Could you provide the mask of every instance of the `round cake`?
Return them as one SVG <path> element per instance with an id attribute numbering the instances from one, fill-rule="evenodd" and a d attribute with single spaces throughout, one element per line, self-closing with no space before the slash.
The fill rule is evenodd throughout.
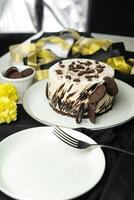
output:
<path id="1" fill-rule="evenodd" d="M 76 118 L 76 122 L 81 123 L 82 118 L 88 118 L 91 122 L 95 123 L 96 116 L 101 114 L 107 111 L 112 108 L 114 98 L 118 92 L 118 88 L 114 79 L 114 70 L 108 65 L 99 61 L 92 60 L 86 59 L 67 59 L 69 60 L 64 60 L 57 63 L 52 66 L 49 70 L 48 82 L 46 88 L 46 95 L 48 99 L 50 106 L 58 113 Z"/>

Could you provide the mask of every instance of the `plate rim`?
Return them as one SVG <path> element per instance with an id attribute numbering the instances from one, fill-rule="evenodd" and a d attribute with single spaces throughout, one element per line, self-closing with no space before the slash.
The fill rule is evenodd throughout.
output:
<path id="1" fill-rule="evenodd" d="M 94 188 L 99 182 L 102 178 L 104 174 L 106 167 L 106 160 L 105 155 L 101 148 L 99 147 L 98 146 L 99 152 L 100 152 L 103 164 L 103 168 L 100 175 L 94 185 L 91 185 L 93 186 L 89 188 L 84 190 L 84 191 L 79 193 L 78 191 L 77 195 L 70 197 L 69 199 L 76 198 L 77 198 L 85 194 Z M 38 129 L 51 129 L 54 127 L 50 126 L 36 126 L 38 127 L 34 127 L 26 129 L 16 132 L 11 135 L 8 136 L 0 142 L 0 146 L 7 141 L 17 136 L 18 138 L 20 134 L 21 137 L 22 134 L 27 135 L 28 133 L 26 134 L 27 130 L 29 133 L 30 134 L 29 130 Z M 0 190 L 3 194 L 8 195 L 8 196 L 17 200 L 19 199 L 20 200 L 33 200 L 33 199 L 30 198 L 22 195 L 20 194 L 16 194 L 5 189 L 0 185 Z M 79 131 L 72 129 L 69 130 L 73 131 L 79 135 L 82 135 L 82 137 L 91 139 L 95 144 L 96 142 L 96 141 L 90 137 Z M 66 130 L 66 129 L 70 129 L 69 128 L 65 128 L 61 127 Z M 60 200 L 62 199 L 57 198 L 59 199 L 54 199 L 56 200 Z M 64 197 L 62 200 L 65 200 Z M 38 200 L 35 198 L 34 200 Z"/>
<path id="2" fill-rule="evenodd" d="M 24 109 L 27 113 L 29 115 L 34 119 L 39 122 L 45 125 L 52 126 L 56 125 L 52 123 L 50 123 L 45 120 L 40 119 L 33 115 L 33 114 L 30 110 L 30 109 L 25 108 L 27 107 L 25 103 L 25 99 L 27 94 L 32 87 L 34 87 L 35 84 L 40 84 L 44 82 L 46 84 L 48 79 L 44 79 L 42 80 L 41 80 L 37 82 L 36 82 L 28 88 L 28 89 L 25 93 L 22 99 L 22 105 Z M 104 126 L 104 125 L 100 127 L 86 127 L 83 125 L 79 124 L 79 126 L 71 126 L 71 127 L 60 125 L 61 126 L 66 128 L 70 128 L 74 129 L 79 128 L 86 128 L 92 130 L 102 130 L 115 127 L 119 126 L 129 121 L 133 118 L 134 118 L 134 113 L 132 114 L 131 112 L 131 114 L 127 119 L 122 121 L 119 124 L 118 122 L 111 125 Z M 126 86 L 129 87 L 134 90 L 134 88 L 132 86 L 125 82 L 119 79 L 117 79 L 115 78 L 116 81 L 121 83 L 122 84 L 128 85 Z M 62 114 L 61 117 L 63 116 Z M 99 117 L 101 117 L 100 115 Z"/>

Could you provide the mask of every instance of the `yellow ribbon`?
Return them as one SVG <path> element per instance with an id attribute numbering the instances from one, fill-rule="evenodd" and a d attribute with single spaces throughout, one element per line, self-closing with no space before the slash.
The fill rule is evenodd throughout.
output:
<path id="1" fill-rule="evenodd" d="M 68 42 L 66 42 L 63 38 L 56 36 L 50 36 L 48 37 L 44 37 L 40 39 L 36 42 L 37 48 L 41 48 L 46 47 L 44 46 L 48 43 L 52 43 L 56 44 L 61 45 L 63 49 L 69 49 L 70 48 L 70 44 L 69 46 Z"/>
<path id="2" fill-rule="evenodd" d="M 108 64 L 114 68 L 112 69 L 115 69 L 121 72 L 126 74 L 130 74 L 132 67 L 133 66 L 131 66 L 127 63 L 126 62 L 123 56 L 121 56 L 117 57 L 110 58 L 107 60 L 107 64 Z"/>
<path id="3" fill-rule="evenodd" d="M 45 70 L 40 70 L 36 71 L 35 77 L 35 81 L 43 80 L 44 79 L 48 79 L 48 69 L 43 69 Z"/>
<path id="4" fill-rule="evenodd" d="M 83 55 L 90 55 L 101 49 L 105 50 L 106 52 L 107 50 L 111 45 L 112 43 L 112 41 L 104 39 L 90 38 L 82 37 L 77 41 L 76 41 L 72 48 L 72 52 L 73 54 L 80 53 Z"/>
<path id="5" fill-rule="evenodd" d="M 11 45 L 9 48 L 10 53 L 12 61 L 16 63 L 18 63 L 22 62 L 24 57 L 28 57 L 27 56 L 36 52 L 36 44 L 30 43 L 32 44 L 19 44 Z"/>

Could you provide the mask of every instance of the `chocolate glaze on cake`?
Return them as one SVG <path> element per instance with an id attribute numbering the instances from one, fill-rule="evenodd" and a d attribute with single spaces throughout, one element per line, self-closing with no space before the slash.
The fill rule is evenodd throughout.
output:
<path id="1" fill-rule="evenodd" d="M 76 123 L 81 123 L 82 118 L 88 118 L 91 122 L 95 123 L 96 116 L 101 114 L 109 110 L 112 106 L 114 97 L 118 94 L 118 88 L 114 79 L 114 70 L 108 65 L 104 63 L 97 61 L 85 59 L 68 59 L 70 60 L 65 60 L 52 66 L 49 70 L 49 75 L 47 87 L 46 92 L 50 106 L 57 112 L 61 114 L 70 116 L 76 118 Z"/>

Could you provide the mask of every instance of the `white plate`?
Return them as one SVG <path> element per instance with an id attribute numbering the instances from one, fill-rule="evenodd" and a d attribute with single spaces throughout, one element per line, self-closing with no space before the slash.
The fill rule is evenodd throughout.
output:
<path id="1" fill-rule="evenodd" d="M 2 191 L 11 197 L 21 200 L 63 200 L 72 198 L 77 197 L 88 191 L 99 181 L 102 176 L 104 172 L 105 166 L 105 158 L 103 153 L 100 148 L 94 148 L 91 150 L 84 150 L 76 149 L 72 147 L 67 145 L 55 136 L 52 132 L 53 127 L 37 127 L 35 128 L 27 129 L 19 132 L 8 137 L 0 143 L 0 190 Z M 70 129 L 64 129 L 71 135 L 75 135 L 76 138 L 94 143 L 95 143 L 92 139 L 81 133 Z"/>
<path id="2" fill-rule="evenodd" d="M 24 95 L 23 102 L 23 106 L 27 113 L 32 117 L 38 121 L 44 124 L 51 125 L 58 125 L 63 127 L 74 128 L 82 127 L 87 128 L 94 130 L 109 128 L 122 124 L 126 122 L 131 119 L 134 115 L 134 88 L 133 88 L 127 84 L 119 80 L 116 80 L 117 84 L 118 84 L 119 92 L 115 99 L 114 104 L 112 110 L 111 110 L 104 114 L 97 117 L 96 119 L 96 123 L 94 124 L 89 121 L 89 119 L 83 119 L 81 123 L 79 124 L 76 123 L 75 118 L 70 117 L 59 114 L 54 111 L 49 104 L 47 99 L 45 95 L 46 82 L 48 81 L 44 80 L 36 83 L 29 88 Z"/>

